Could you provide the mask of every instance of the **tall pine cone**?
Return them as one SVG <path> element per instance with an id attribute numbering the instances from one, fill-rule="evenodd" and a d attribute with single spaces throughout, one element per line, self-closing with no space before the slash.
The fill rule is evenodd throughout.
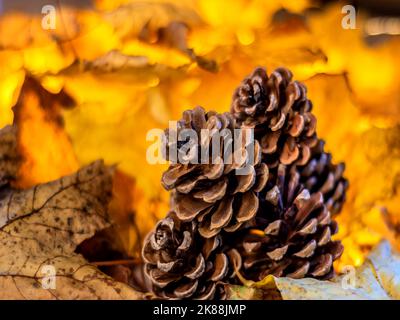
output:
<path id="1" fill-rule="evenodd" d="M 320 192 L 323 194 L 325 203 L 332 215 L 339 213 L 346 198 L 346 191 L 348 187 L 348 180 L 343 177 L 343 173 L 345 169 L 344 163 L 340 163 L 335 166 L 332 162 L 332 157 L 330 153 L 324 152 L 324 146 L 325 142 L 319 139 L 317 145 L 311 149 L 311 160 L 304 166 L 299 166 L 298 169 L 300 173 L 300 180 L 311 193 Z"/>
<path id="2" fill-rule="evenodd" d="M 146 238 L 142 253 L 145 263 L 146 274 L 153 284 L 153 291 L 159 298 L 176 299 L 222 299 L 225 294 L 221 281 L 233 276 L 232 264 L 239 258 L 236 250 L 232 249 L 225 254 L 222 250 L 222 240 L 220 235 L 207 239 L 199 236 L 195 221 L 183 222 L 176 217 L 175 213 L 171 212 L 167 217 L 157 223 L 154 229 Z"/>
<path id="3" fill-rule="evenodd" d="M 331 215 L 324 203 L 322 192 L 311 193 L 299 182 L 300 176 L 295 167 L 280 164 L 277 170 L 271 176 L 265 189 L 260 194 L 261 203 L 257 216 L 240 231 L 233 241 L 237 247 L 243 260 L 241 272 L 247 279 L 260 280 L 270 274 L 277 276 L 285 276 L 293 278 L 312 277 L 323 279 L 327 279 L 333 276 L 334 272 L 332 262 L 341 256 L 343 249 L 342 243 L 336 241 L 332 241 L 331 236 L 337 232 L 338 228 L 337 223 L 331 219 Z"/>
<path id="4" fill-rule="evenodd" d="M 212 141 L 212 135 L 208 141 L 199 138 L 202 146 L 209 148 L 208 164 L 175 163 L 171 165 L 162 177 L 162 184 L 168 190 L 172 190 L 172 207 L 178 218 L 184 221 L 191 221 L 195 219 L 199 222 L 199 233 L 206 238 L 210 238 L 216 235 L 222 230 L 233 232 L 239 229 L 243 223 L 252 219 L 256 214 L 259 204 L 257 193 L 263 189 L 268 179 L 268 168 L 266 164 L 261 163 L 260 150 L 258 142 L 254 142 L 254 165 L 248 161 L 245 140 L 235 152 L 239 152 L 244 156 L 243 161 L 239 163 L 233 159 L 230 164 L 225 164 L 227 159 L 224 149 L 228 144 L 232 144 L 232 140 L 217 137 L 220 141 L 220 148 L 212 151 L 211 144 L 207 147 L 207 142 Z M 194 129 L 200 137 L 201 129 L 214 129 L 214 135 L 230 132 L 234 138 L 235 121 L 230 113 L 219 114 L 212 112 L 205 113 L 204 109 L 198 107 L 184 113 L 183 119 L 178 122 L 178 133 L 184 129 Z M 244 175 L 237 175 L 236 169 L 245 167 L 247 164 L 250 170 Z M 174 142 L 168 143 L 172 140 L 167 134 L 167 143 L 170 149 Z M 201 150 L 200 146 L 195 151 L 196 155 Z M 212 158 L 213 151 L 218 155 Z M 195 156 L 189 152 L 188 157 Z"/>
<path id="5" fill-rule="evenodd" d="M 292 74 L 287 68 L 278 68 L 268 77 L 265 68 L 256 68 L 250 76 L 244 79 L 239 87 L 235 90 L 231 106 L 231 112 L 242 126 L 254 128 L 256 137 L 260 142 L 264 157 L 270 168 L 277 166 L 279 162 L 287 165 L 295 162 L 302 165 L 306 164 L 310 157 L 310 148 L 316 144 L 317 140 L 315 132 L 316 128 L 316 117 L 311 113 L 312 103 L 306 96 L 306 87 L 301 83 L 292 80 Z"/>

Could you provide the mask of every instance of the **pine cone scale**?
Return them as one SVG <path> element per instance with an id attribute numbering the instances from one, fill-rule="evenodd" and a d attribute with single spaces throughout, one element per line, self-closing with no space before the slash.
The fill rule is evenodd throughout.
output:
<path id="1" fill-rule="evenodd" d="M 215 212 L 211 214 L 210 224 L 210 228 L 211 230 L 216 229 L 220 229 L 227 225 L 231 219 L 233 215 L 233 208 L 232 206 L 234 198 L 230 197 L 219 203 L 219 205 Z"/>
<path id="2" fill-rule="evenodd" d="M 215 269 L 210 277 L 211 280 L 216 282 L 221 280 L 227 275 L 229 268 L 229 262 L 228 257 L 223 253 L 221 253 L 216 255 L 214 266 Z"/>
<path id="3" fill-rule="evenodd" d="M 199 278 L 204 272 L 206 268 L 205 261 L 205 260 L 202 254 L 199 254 L 196 258 L 196 263 L 194 267 L 183 275 L 193 280 Z"/>
<path id="4" fill-rule="evenodd" d="M 183 221 L 192 221 L 196 217 L 204 210 L 212 206 L 212 203 L 206 202 L 199 199 L 194 198 L 189 195 L 177 195 L 173 202 L 176 204 L 176 213 L 179 219 Z"/>
<path id="5" fill-rule="evenodd" d="M 228 185 L 227 179 L 223 178 L 215 184 L 211 186 L 207 191 L 207 189 L 201 190 L 198 191 L 193 194 L 194 198 L 200 199 L 208 203 L 214 203 L 218 200 L 222 199 L 226 193 Z"/>
<path id="6" fill-rule="evenodd" d="M 307 261 L 306 260 L 303 264 L 294 271 L 290 273 L 287 274 L 287 277 L 295 279 L 299 279 L 304 278 L 307 274 L 310 268 L 310 263 Z"/>
<path id="7" fill-rule="evenodd" d="M 236 220 L 239 222 L 244 222 L 248 221 L 254 217 L 256 215 L 258 207 L 258 198 L 254 193 L 250 192 L 247 192 L 242 195 L 241 203 L 236 216 Z"/>

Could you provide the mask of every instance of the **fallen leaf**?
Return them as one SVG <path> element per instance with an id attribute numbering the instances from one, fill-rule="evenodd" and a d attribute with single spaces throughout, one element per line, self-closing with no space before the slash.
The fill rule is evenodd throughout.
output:
<path id="1" fill-rule="evenodd" d="M 400 300 L 400 258 L 398 253 L 392 251 L 388 242 L 384 241 L 373 251 L 369 255 L 368 259 L 374 267 L 376 278 L 387 293 L 392 299 Z"/>
<path id="2" fill-rule="evenodd" d="M 103 161 L 97 161 L 81 169 L 76 173 L 45 184 L 37 185 L 31 189 L 19 190 L 4 186 L 0 191 L 0 257 L 0 299 L 137 299 L 141 296 L 131 288 L 109 277 L 87 262 L 82 255 L 75 253 L 75 249 L 82 241 L 93 236 L 95 232 L 105 228 L 111 224 L 107 211 L 107 206 L 111 193 L 111 168 L 104 166 Z M 15 172 L 13 167 L 1 165 L 3 177 Z M 0 137 L 2 143 L 6 136 L 2 129 Z"/>
<path id="3" fill-rule="evenodd" d="M 228 290 L 228 295 L 230 299 L 260 299 L 264 297 L 272 299 L 295 300 L 368 300 L 375 299 L 379 300 L 396 299 L 400 299 L 400 256 L 398 252 L 393 252 L 388 241 L 383 241 L 372 251 L 362 266 L 337 277 L 330 281 L 322 281 L 311 278 L 295 279 L 284 277 L 279 278 L 270 275 L 258 282 L 243 280 L 246 286 L 227 286 Z"/>

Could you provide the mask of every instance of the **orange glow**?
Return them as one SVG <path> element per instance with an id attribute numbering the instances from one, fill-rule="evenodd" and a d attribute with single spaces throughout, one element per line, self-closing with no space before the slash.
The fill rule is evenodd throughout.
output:
<path id="1" fill-rule="evenodd" d="M 57 121 L 57 111 L 58 105 L 51 105 L 43 106 L 40 96 L 43 93 L 34 88 L 36 84 L 30 85 L 33 81 L 29 79 L 21 89 L 21 94 L 15 107 L 14 111 L 16 115 L 15 120 L 19 129 L 18 131 L 21 151 L 23 158 L 23 164 L 20 170 L 20 177 L 17 182 L 19 187 L 29 187 L 39 183 L 45 182 L 57 179 L 61 176 L 73 173 L 78 169 L 78 164 L 69 140 L 63 129 Z M 45 109 L 51 107 L 50 111 Z"/>

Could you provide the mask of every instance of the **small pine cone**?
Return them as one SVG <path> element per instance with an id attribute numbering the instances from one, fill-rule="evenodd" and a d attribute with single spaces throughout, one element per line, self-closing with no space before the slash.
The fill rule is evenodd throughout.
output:
<path id="1" fill-rule="evenodd" d="M 207 239 L 199 236 L 195 221 L 183 222 L 176 217 L 175 213 L 171 212 L 167 217 L 157 223 L 154 229 L 145 240 L 142 253 L 145 263 L 145 270 L 147 277 L 152 281 L 154 293 L 159 297 L 165 299 L 223 299 L 225 295 L 222 281 L 234 276 L 232 266 L 238 258 L 238 252 L 233 248 L 227 254 L 222 251 L 222 241 L 220 235 Z"/>
<path id="2" fill-rule="evenodd" d="M 287 167 L 281 164 L 275 174 L 271 174 L 271 178 L 264 191 L 260 193 L 261 202 L 259 211 L 255 219 L 241 230 L 242 235 L 236 235 L 236 245 L 243 260 L 241 272 L 247 279 L 260 280 L 269 274 L 294 278 L 312 277 L 320 279 L 329 279 L 334 275 L 333 262 L 341 256 L 344 246 L 338 241 L 332 241 L 331 236 L 337 232 L 338 226 L 336 222 L 331 219 L 331 214 L 325 205 L 321 192 L 312 194 L 299 183 L 300 176 L 295 166 Z"/>
<path id="3" fill-rule="evenodd" d="M 239 87 L 235 90 L 231 106 L 231 112 L 241 126 L 254 128 L 256 137 L 260 142 L 263 155 L 270 168 L 275 167 L 280 163 L 287 165 L 295 162 L 302 165 L 306 164 L 310 157 L 310 148 L 316 144 L 316 117 L 311 113 L 312 103 L 306 96 L 306 87 L 301 83 L 292 80 L 292 74 L 287 68 L 278 68 L 268 77 L 265 68 L 256 68 L 250 76 L 244 79 Z"/>
<path id="4" fill-rule="evenodd" d="M 319 139 L 317 145 L 311 149 L 311 160 L 304 166 L 299 166 L 298 169 L 300 173 L 300 182 L 309 190 L 311 194 L 318 192 L 323 194 L 325 204 L 333 216 L 339 213 L 346 198 L 346 191 L 348 187 L 348 180 L 343 177 L 343 173 L 345 169 L 345 163 L 340 163 L 336 165 L 332 163 L 332 157 L 330 153 L 324 152 L 324 146 L 325 142 Z"/>
<path id="5" fill-rule="evenodd" d="M 171 165 L 162 177 L 162 184 L 168 190 L 172 190 L 172 207 L 181 221 L 191 221 L 195 219 L 199 222 L 199 233 L 206 238 L 214 237 L 222 230 L 233 232 L 239 229 L 243 223 L 252 219 L 256 214 L 259 204 L 257 193 L 263 189 L 268 179 L 268 166 L 261 162 L 261 154 L 258 141 L 254 141 L 254 165 L 246 157 L 247 153 L 245 139 L 238 150 L 231 150 L 242 153 L 244 159 L 238 162 L 235 156 L 227 157 L 225 153 L 225 146 L 233 142 L 219 137 L 221 145 L 217 150 L 212 150 L 212 136 L 210 138 L 208 163 L 188 164 L 175 163 Z M 230 113 L 218 114 L 211 112 L 205 113 L 201 106 L 192 110 L 186 111 L 182 120 L 178 122 L 178 131 L 184 129 L 193 129 L 198 133 L 203 129 L 215 129 L 214 134 L 230 132 L 234 138 L 235 121 Z M 248 166 L 247 174 L 238 175 L 236 170 Z M 202 141 L 200 146 L 207 146 L 206 141 Z M 213 152 L 217 153 L 216 157 L 212 158 Z"/>

